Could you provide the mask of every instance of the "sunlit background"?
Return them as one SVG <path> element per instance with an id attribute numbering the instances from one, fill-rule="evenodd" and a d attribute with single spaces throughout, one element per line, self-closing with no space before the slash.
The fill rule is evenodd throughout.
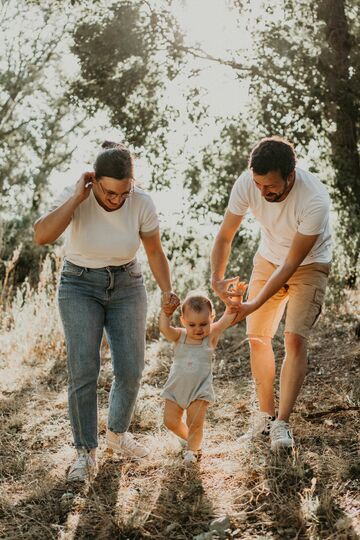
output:
<path id="1" fill-rule="evenodd" d="M 212 141 L 218 130 L 215 121 L 217 117 L 229 117 L 242 114 L 249 101 L 249 80 L 240 81 L 233 69 L 213 61 L 191 56 L 184 71 L 168 84 L 166 93 L 163 97 L 163 102 L 177 108 L 180 113 L 178 127 L 168 134 L 169 145 L 174 151 L 174 157 L 187 138 L 187 145 L 194 152 Z M 186 45 L 199 47 L 215 58 L 226 58 L 232 49 L 243 49 L 244 58 L 251 54 L 251 36 L 249 32 L 250 16 L 255 17 L 259 10 L 259 2 L 253 0 L 250 4 L 250 13 L 241 22 L 227 3 L 221 0 L 213 0 L 209 2 L 205 0 L 185 1 L 173 1 L 171 9 L 184 33 Z M 89 120 L 91 131 L 88 137 L 80 141 L 76 152 L 66 172 L 54 171 L 51 178 L 51 189 L 53 193 L 60 192 L 64 187 L 78 178 L 85 169 L 90 170 L 98 148 L 94 143 L 94 139 L 98 142 L 104 140 L 123 141 L 123 135 L 119 129 L 111 127 L 105 111 L 99 111 L 93 121 Z M 180 174 L 178 178 L 173 179 L 171 188 L 152 193 L 161 214 L 173 225 L 177 222 L 179 199 L 187 205 L 187 196 L 183 188 L 183 179 Z M 189 123 L 184 125 L 187 104 L 184 92 L 186 88 L 202 88 L 201 98 L 204 106 L 209 107 L 209 115 L 212 122 L 206 129 L 200 131 Z M 140 154 L 136 161 L 136 176 L 144 186 L 150 186 L 150 173 L 146 155 Z M 77 70 L 77 61 L 68 51 L 64 55 L 63 62 L 69 74 L 75 75 Z M 177 159 L 177 166 L 181 169 L 187 163 Z M 188 79 L 192 70 L 199 70 L 198 74 Z"/>
<path id="2" fill-rule="evenodd" d="M 13 540 L 96 538 L 206 538 L 212 517 L 230 515 L 230 528 L 223 534 L 237 538 L 358 538 L 360 533 L 358 490 L 359 377 L 360 169 L 360 5 L 358 0 L 83 0 L 2 0 L 0 7 L 0 469 L 0 537 Z M 78 489 L 66 483 L 66 469 L 73 456 L 67 410 L 66 350 L 57 307 L 57 286 L 64 254 L 62 240 L 44 247 L 34 244 L 33 223 L 49 210 L 53 197 L 91 168 L 104 139 L 125 142 L 136 157 L 136 179 L 150 191 L 160 215 L 162 244 L 170 263 L 173 288 L 182 300 L 192 290 L 201 288 L 213 299 L 218 317 L 225 307 L 210 288 L 210 252 L 234 182 L 247 165 L 250 150 L 261 137 L 278 134 L 294 142 L 300 165 L 316 174 L 331 193 L 334 231 L 334 254 L 324 314 L 309 343 L 309 373 L 294 413 L 294 430 L 299 446 L 282 463 L 261 446 L 241 448 L 237 439 L 256 406 L 244 322 L 227 331 L 218 348 L 214 364 L 215 381 L 220 397 L 210 414 L 203 461 L 194 475 L 179 466 L 179 454 L 163 427 L 159 392 L 171 362 L 170 345 L 159 337 L 160 292 L 144 255 L 140 253 L 148 298 L 146 365 L 133 425 L 139 437 L 150 443 L 154 457 L 138 466 L 105 456 L 100 446 L 100 471 L 94 483 Z M 233 240 L 226 277 L 237 276 L 249 281 L 258 244 L 258 226 L 249 214 Z M 104 345 L 98 390 L 100 436 L 104 434 L 112 375 L 110 353 Z M 278 334 L 273 341 L 277 358 L 283 355 L 283 341 Z"/>

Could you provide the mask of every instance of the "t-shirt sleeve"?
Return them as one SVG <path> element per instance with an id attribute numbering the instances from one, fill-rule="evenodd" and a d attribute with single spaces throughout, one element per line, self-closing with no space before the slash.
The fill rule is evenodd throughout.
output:
<path id="1" fill-rule="evenodd" d="M 321 234 L 325 229 L 329 219 L 330 201 L 320 200 L 316 200 L 309 204 L 303 214 L 301 218 L 300 223 L 298 228 L 298 232 L 305 235 L 314 235 Z"/>
<path id="2" fill-rule="evenodd" d="M 57 208 L 67 201 L 74 193 L 75 191 L 75 185 L 71 185 L 73 186 L 67 186 L 62 192 L 55 196 L 51 204 L 50 211 L 51 211 Z"/>
<path id="3" fill-rule="evenodd" d="M 156 231 L 159 227 L 159 222 L 157 213 L 155 205 L 150 196 L 147 196 L 144 202 L 140 216 L 140 221 L 139 232 L 145 235 L 148 235 Z"/>
<path id="4" fill-rule="evenodd" d="M 249 180 L 247 171 L 245 171 L 236 181 L 233 186 L 230 196 L 229 200 L 228 209 L 231 213 L 238 215 L 245 215 L 249 207 L 249 186 L 248 184 Z"/>

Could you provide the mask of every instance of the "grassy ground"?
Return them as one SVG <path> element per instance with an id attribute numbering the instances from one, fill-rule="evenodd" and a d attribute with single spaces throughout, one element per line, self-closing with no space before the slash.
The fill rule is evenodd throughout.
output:
<path id="1" fill-rule="evenodd" d="M 360 467 L 358 437 L 360 425 L 359 411 L 360 399 L 359 372 L 360 342 L 355 338 L 353 321 L 345 317 L 325 317 L 311 338 L 309 371 L 292 419 L 297 446 L 293 454 L 273 456 L 266 442 L 241 447 L 238 441 L 255 406 L 246 344 L 238 346 L 244 337 L 242 324 L 227 332 L 218 348 L 214 371 L 218 402 L 209 410 L 203 461 L 192 470 L 184 470 L 176 441 L 161 426 L 162 406 L 159 394 L 170 364 L 170 348 L 165 342 L 154 341 L 148 345 L 146 369 L 132 429 L 152 450 L 152 457 L 142 463 L 131 464 L 106 455 L 103 444 L 106 422 L 106 409 L 111 380 L 110 362 L 105 349 L 99 389 L 100 467 L 96 479 L 87 486 L 72 486 L 66 483 L 66 469 L 74 456 L 67 417 L 65 356 L 61 336 L 52 318 L 53 306 L 49 304 L 49 313 L 43 312 L 43 318 L 23 311 L 17 316 L 16 339 L 11 338 L 11 321 L 4 321 L 1 339 L 0 376 L 2 380 L 0 438 L 1 449 L 0 537 L 8 540 L 33 539 L 191 539 L 196 535 L 209 530 L 209 523 L 216 517 L 227 515 L 231 519 L 226 538 L 257 539 L 347 539 L 359 537 L 359 473 Z M 281 339 L 275 339 L 275 348 L 280 359 L 283 351 Z"/>

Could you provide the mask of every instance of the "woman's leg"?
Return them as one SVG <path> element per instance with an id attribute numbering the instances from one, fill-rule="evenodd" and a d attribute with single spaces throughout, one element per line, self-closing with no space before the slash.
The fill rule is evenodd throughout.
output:
<path id="1" fill-rule="evenodd" d="M 97 447 L 97 382 L 100 366 L 100 346 L 103 333 L 104 309 L 97 299 L 90 296 L 88 291 L 84 291 L 82 287 L 76 287 L 76 279 L 82 280 L 81 276 L 77 277 L 62 277 L 58 297 L 59 309 L 64 329 L 67 350 L 68 370 L 68 392 L 69 414 L 76 448 L 84 448 L 91 449 Z"/>
<path id="2" fill-rule="evenodd" d="M 109 430 L 118 433 L 123 433 L 127 431 L 134 411 L 144 365 L 146 317 L 147 302 L 145 289 L 143 285 L 126 287 L 129 279 L 124 272 L 123 276 L 119 275 L 115 278 L 115 284 L 118 279 L 119 290 L 114 292 L 114 297 L 106 308 L 105 323 L 105 328 L 111 352 L 114 374 L 109 401 L 109 409 L 108 426 Z"/>
<path id="3" fill-rule="evenodd" d="M 165 400 L 164 417 L 164 425 L 171 431 L 184 440 L 188 440 L 188 428 L 186 424 L 182 420 L 183 413 L 184 411 L 178 404 L 173 401 L 167 399 Z"/>
<path id="4" fill-rule="evenodd" d="M 187 417 L 186 421 L 188 428 L 188 449 L 195 452 L 201 448 L 203 437 L 203 431 L 205 419 L 206 411 L 208 407 L 209 403 L 203 400 L 194 400 L 187 409 Z"/>

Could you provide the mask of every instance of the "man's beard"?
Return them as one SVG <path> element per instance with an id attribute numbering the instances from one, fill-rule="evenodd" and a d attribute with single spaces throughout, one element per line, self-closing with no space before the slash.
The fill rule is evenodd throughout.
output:
<path id="1" fill-rule="evenodd" d="M 287 191 L 288 187 L 288 181 L 286 178 L 285 182 L 285 186 L 283 190 L 279 193 L 270 193 L 264 196 L 264 197 L 267 201 L 268 202 L 278 202 L 279 200 L 284 194 Z"/>

